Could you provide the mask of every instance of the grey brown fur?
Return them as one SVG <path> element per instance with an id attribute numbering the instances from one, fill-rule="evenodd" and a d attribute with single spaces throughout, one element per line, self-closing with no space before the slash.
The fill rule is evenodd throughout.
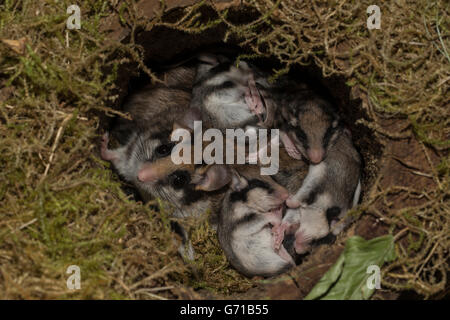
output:
<path id="1" fill-rule="evenodd" d="M 221 212 L 219 217 L 218 232 L 219 241 L 230 264 L 243 274 L 247 276 L 273 276 L 286 271 L 295 264 L 283 246 L 276 250 L 272 233 L 272 228 L 279 225 L 282 220 L 282 206 L 288 195 L 287 191 L 267 176 L 259 176 L 259 172 L 250 167 L 235 173 L 231 185 L 224 198 Z"/>
<path id="2" fill-rule="evenodd" d="M 211 205 L 206 192 L 195 190 L 195 186 L 190 184 L 190 177 L 194 171 L 194 166 L 175 166 L 170 160 L 170 153 L 173 145 L 170 140 L 170 136 L 174 123 L 179 120 L 189 108 L 191 96 L 190 92 L 194 78 L 195 72 L 194 68 L 179 67 L 169 71 L 162 76 L 166 84 L 162 84 L 146 87 L 130 96 L 124 106 L 124 111 L 129 113 L 133 120 L 121 120 L 115 129 L 124 144 L 113 150 L 108 149 L 108 137 L 105 136 L 102 145 L 102 155 L 104 159 L 111 161 L 121 176 L 136 186 L 144 201 L 157 197 L 164 199 L 174 206 L 174 216 L 181 217 L 195 215 L 205 211 Z M 150 181 L 141 181 L 138 174 L 142 169 L 152 165 L 157 175 Z"/>
<path id="3" fill-rule="evenodd" d="M 255 124 L 262 120 L 264 116 L 264 110 L 259 110 L 256 115 L 249 107 L 252 102 L 251 86 L 256 92 L 256 85 L 261 86 L 269 86 L 265 78 L 259 75 L 259 71 L 257 71 L 244 61 L 240 62 L 238 67 L 233 64 L 229 59 L 219 56 L 208 55 L 206 59 L 201 59 L 197 69 L 195 84 L 193 88 L 193 95 L 191 106 L 200 109 L 203 116 L 202 120 L 207 122 L 210 126 L 220 129 L 244 127 L 249 124 Z"/>
<path id="4" fill-rule="evenodd" d="M 341 232 L 350 219 L 345 219 L 346 212 L 358 202 L 360 190 L 361 159 L 351 140 L 350 133 L 340 125 L 337 115 L 333 113 L 326 102 L 316 98 L 308 101 L 302 105 L 302 109 L 299 113 L 299 118 L 295 118 L 288 126 L 288 131 L 291 135 L 287 138 L 302 156 L 311 145 L 318 148 L 322 147 L 324 152 L 317 164 L 310 163 L 307 175 L 301 187 L 294 196 L 287 200 L 287 205 L 292 208 L 299 208 L 288 210 L 283 220 L 283 224 L 280 228 L 281 233 L 288 229 L 293 229 L 294 224 L 299 228 L 295 231 L 297 253 L 304 253 L 308 248 L 311 241 L 326 236 L 330 230 L 335 235 Z M 304 136 L 301 143 L 296 137 L 300 129 Z M 328 141 L 324 141 L 324 137 L 328 137 Z M 341 218 L 345 220 L 338 223 Z M 283 239 L 281 234 L 279 239 Z"/>

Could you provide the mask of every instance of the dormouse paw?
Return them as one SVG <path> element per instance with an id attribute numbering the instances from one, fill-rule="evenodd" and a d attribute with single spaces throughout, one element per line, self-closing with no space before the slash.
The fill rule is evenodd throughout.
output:
<path id="1" fill-rule="evenodd" d="M 284 223 L 283 223 L 273 227 L 271 231 L 273 236 L 273 247 L 275 250 L 279 250 L 284 239 L 284 235 L 288 225 Z"/>
<path id="2" fill-rule="evenodd" d="M 264 104 L 262 100 L 261 96 L 256 86 L 255 80 L 254 79 L 252 74 L 249 78 L 248 82 L 248 86 L 246 89 L 245 96 L 245 100 L 248 107 L 253 114 L 257 115 L 261 123 L 263 122 L 261 115 L 264 114 L 265 110 Z"/>
<path id="3" fill-rule="evenodd" d="M 300 201 L 292 197 L 290 197 L 286 200 L 286 204 L 288 208 L 294 209 L 298 208 L 302 206 L 304 206 L 304 204 Z"/>
<path id="4" fill-rule="evenodd" d="M 282 243 L 284 239 L 285 234 L 295 233 L 299 227 L 301 225 L 297 223 L 293 224 L 292 224 L 285 222 L 283 222 L 277 226 L 272 227 L 273 243 L 274 249 L 278 250 L 281 246 Z"/>
<path id="5" fill-rule="evenodd" d="M 304 233 L 300 231 L 297 231 L 295 235 L 295 240 L 294 247 L 297 254 L 303 254 L 307 252 L 311 249 L 311 240 L 307 237 L 306 237 Z"/>
<path id="6" fill-rule="evenodd" d="M 115 152 L 109 149 L 108 148 L 109 139 L 109 135 L 107 131 L 102 137 L 101 146 L 101 155 L 102 159 L 108 161 L 112 161 L 116 159 L 117 157 Z"/>

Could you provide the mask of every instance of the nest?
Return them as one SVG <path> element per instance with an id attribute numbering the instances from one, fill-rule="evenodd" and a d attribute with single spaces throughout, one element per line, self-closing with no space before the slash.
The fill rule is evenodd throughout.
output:
<path id="1" fill-rule="evenodd" d="M 2 298 L 224 298 L 303 298 L 337 258 L 347 238 L 355 233 L 369 239 L 387 233 L 394 234 L 398 259 L 382 268 L 382 290 L 375 293 L 374 298 L 383 299 L 396 297 L 403 292 L 414 293 L 426 298 L 439 298 L 445 294 L 447 286 L 449 235 L 449 102 L 449 13 L 444 1 L 421 3 L 406 1 L 383 4 L 381 30 L 368 30 L 366 25 L 368 1 L 342 1 L 331 7 L 324 1 L 287 2 L 263 0 L 185 3 L 171 2 L 160 6 L 148 1 L 82 1 L 82 30 L 66 30 L 65 3 L 45 4 L 18 0 L 0 5 L 0 40 L 4 40 L 0 45 L 0 203 L 0 292 Z M 194 265 L 186 265 L 177 254 L 170 227 L 171 218 L 164 210 L 154 211 L 152 205 L 163 208 L 167 205 L 156 201 L 149 206 L 136 201 L 98 155 L 99 135 L 110 117 L 118 116 L 128 117 L 119 110 L 132 78 L 159 81 L 151 67 L 218 42 L 239 47 L 243 58 L 270 63 L 274 68 L 274 78 L 286 72 L 305 75 L 327 89 L 354 132 L 354 140 L 365 161 L 363 202 L 352 212 L 360 218 L 334 245 L 315 250 L 306 261 L 286 275 L 267 280 L 245 278 L 229 267 L 213 232 L 205 221 L 192 222 L 192 241 L 200 257 Z M 70 291 L 66 285 L 68 265 L 79 265 L 82 273 L 81 290 Z"/>

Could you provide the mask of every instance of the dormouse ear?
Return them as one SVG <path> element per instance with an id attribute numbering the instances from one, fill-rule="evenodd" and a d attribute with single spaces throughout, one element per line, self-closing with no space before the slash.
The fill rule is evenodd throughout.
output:
<path id="1" fill-rule="evenodd" d="M 201 112 L 198 108 L 194 107 L 190 107 L 185 113 L 182 118 L 176 121 L 173 126 L 173 130 L 175 130 L 181 128 L 186 129 L 192 131 L 194 130 L 194 122 L 197 121 L 201 121 Z"/>
<path id="2" fill-rule="evenodd" d="M 292 139 L 288 134 L 283 131 L 280 131 L 280 138 L 284 146 L 286 151 L 291 157 L 295 159 L 300 160 L 302 157 L 300 152 L 295 145 L 293 140 Z"/>
<path id="3" fill-rule="evenodd" d="M 332 127 L 335 128 L 341 125 L 341 120 L 339 116 L 337 115 L 336 114 L 332 122 Z"/>
<path id="4" fill-rule="evenodd" d="M 251 71 L 251 69 L 248 63 L 245 61 L 240 60 L 239 62 L 238 60 L 238 68 L 240 68 L 242 70 L 247 71 Z"/>
<path id="5" fill-rule="evenodd" d="M 248 181 L 238 173 L 234 170 L 233 169 L 231 180 L 230 188 L 235 191 L 240 191 L 244 189 L 248 186 Z"/>
<path id="6" fill-rule="evenodd" d="M 282 108 L 280 108 L 281 110 L 281 116 L 282 116 L 284 120 L 288 121 L 292 118 L 291 117 L 287 109 L 287 108 L 280 107 Z"/>
<path id="7" fill-rule="evenodd" d="M 215 66 L 221 63 L 221 56 L 216 55 L 208 53 L 201 53 L 197 58 L 201 65 L 202 64 L 207 64 L 213 66 Z"/>
<path id="8" fill-rule="evenodd" d="M 199 169 L 195 174 L 192 179 L 192 183 L 196 184 L 195 190 L 212 191 L 220 189 L 226 185 L 231 182 L 231 176 L 230 169 L 224 165 L 213 164 Z"/>
<path id="9" fill-rule="evenodd" d="M 351 139 L 352 139 L 352 134 L 349 128 L 348 127 L 344 127 L 343 132 L 345 134 Z"/>

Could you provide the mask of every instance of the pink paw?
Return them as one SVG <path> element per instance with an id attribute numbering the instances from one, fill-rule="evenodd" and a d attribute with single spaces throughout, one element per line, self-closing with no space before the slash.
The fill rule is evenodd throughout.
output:
<path id="1" fill-rule="evenodd" d="M 295 209 L 303 205 L 302 204 L 300 201 L 299 201 L 291 197 L 289 197 L 286 201 L 287 208 L 288 207 L 292 209 Z"/>
<path id="2" fill-rule="evenodd" d="M 112 151 L 108 149 L 109 138 L 109 134 L 107 132 L 102 136 L 101 147 L 101 155 L 102 159 L 109 161 L 111 161 L 117 158 L 115 152 Z"/>
<path id="3" fill-rule="evenodd" d="M 301 231 L 297 231 L 295 235 L 295 241 L 294 245 L 295 251 L 299 254 L 303 254 L 310 250 L 311 248 L 310 241 Z"/>
<path id="4" fill-rule="evenodd" d="M 249 88 L 246 88 L 245 97 L 245 101 L 248 107 L 252 113 L 256 114 L 256 110 L 257 106 L 256 103 L 253 98 L 251 92 Z"/>
<path id="5" fill-rule="evenodd" d="M 293 224 L 286 223 L 288 222 L 284 222 L 272 228 L 272 232 L 274 244 L 274 249 L 276 250 L 280 249 L 281 246 L 284 239 L 285 234 L 288 233 L 288 234 L 295 233 L 297 229 L 301 226 L 297 223 Z"/>
<path id="6" fill-rule="evenodd" d="M 245 96 L 245 100 L 248 107 L 251 111 L 253 113 L 258 116 L 258 117 L 262 122 L 261 114 L 263 114 L 265 110 L 265 108 L 259 92 L 256 86 L 253 76 L 251 76 L 248 81 L 248 86 L 246 89 Z"/>
<path id="7" fill-rule="evenodd" d="M 273 246 L 275 250 L 279 250 L 284 239 L 284 235 L 288 225 L 284 223 L 277 225 L 272 228 L 273 242 Z"/>

